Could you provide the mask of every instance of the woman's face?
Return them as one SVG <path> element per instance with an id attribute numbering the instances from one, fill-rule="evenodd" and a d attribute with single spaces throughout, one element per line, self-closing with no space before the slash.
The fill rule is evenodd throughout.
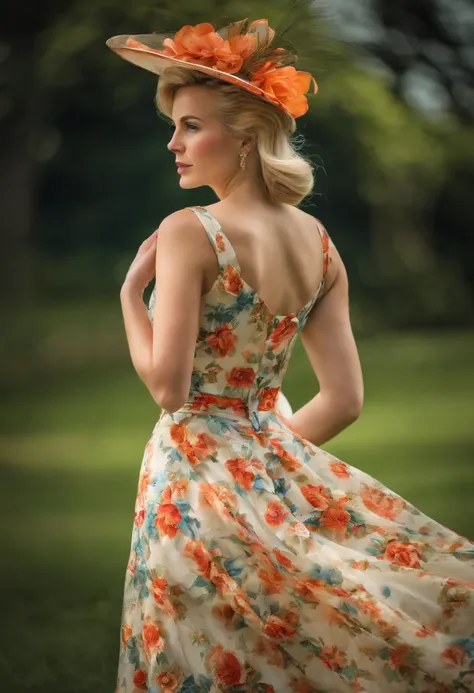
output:
<path id="1" fill-rule="evenodd" d="M 220 197 L 219 191 L 225 190 L 227 185 L 239 170 L 241 145 L 242 140 L 228 133 L 218 118 L 214 93 L 200 85 L 190 85 L 179 89 L 175 96 L 172 112 L 174 131 L 172 138 L 168 144 L 168 148 L 175 156 L 175 160 L 188 166 L 177 169 L 181 188 L 194 188 L 206 185 L 214 189 Z"/>

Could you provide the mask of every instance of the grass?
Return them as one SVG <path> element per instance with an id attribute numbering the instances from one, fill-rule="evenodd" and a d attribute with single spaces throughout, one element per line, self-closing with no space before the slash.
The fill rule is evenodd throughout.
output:
<path id="1" fill-rule="evenodd" d="M 0 523 L 3 550 L 2 593 L 5 599 L 2 611 L 3 641 L 0 651 L 0 682 L 9 693 L 91 693 L 113 691 L 118 646 L 122 590 L 129 545 L 138 472 L 145 443 L 159 412 L 130 367 L 117 361 L 96 369 L 84 366 L 63 374 L 57 367 L 55 377 L 42 376 L 20 379 L 0 404 L 2 465 Z M 347 462 L 377 477 L 431 516 L 467 536 L 474 537 L 474 509 L 472 505 L 474 434 L 472 412 L 474 334 L 391 335 L 359 343 L 366 384 L 366 405 L 361 419 L 325 447 Z M 283 387 L 295 409 L 316 392 L 316 383 L 299 343 Z"/>

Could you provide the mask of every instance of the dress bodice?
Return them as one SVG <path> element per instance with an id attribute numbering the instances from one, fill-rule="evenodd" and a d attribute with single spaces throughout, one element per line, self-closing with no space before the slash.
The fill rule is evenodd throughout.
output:
<path id="1" fill-rule="evenodd" d="M 257 413 L 273 410 L 296 339 L 323 288 L 328 262 L 329 238 L 323 226 L 316 224 L 322 240 L 323 264 L 323 276 L 316 292 L 298 312 L 285 315 L 275 315 L 254 289 L 249 286 L 241 276 L 240 267 L 233 247 L 216 218 L 207 209 L 200 207 L 189 207 L 199 218 L 216 253 L 219 264 L 219 273 L 213 285 L 203 298 L 199 331 L 196 343 L 189 400 L 205 403 L 206 398 L 224 398 L 246 403 L 252 420 L 257 423 Z M 149 303 L 149 316 L 152 321 L 156 293 L 153 288 Z"/>

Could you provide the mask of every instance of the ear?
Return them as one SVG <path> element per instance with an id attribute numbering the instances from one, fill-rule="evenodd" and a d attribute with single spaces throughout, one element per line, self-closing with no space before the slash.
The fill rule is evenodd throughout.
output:
<path id="1" fill-rule="evenodd" d="M 255 139 L 249 136 L 240 140 L 240 149 L 246 151 L 248 154 L 253 147 L 255 143 Z"/>

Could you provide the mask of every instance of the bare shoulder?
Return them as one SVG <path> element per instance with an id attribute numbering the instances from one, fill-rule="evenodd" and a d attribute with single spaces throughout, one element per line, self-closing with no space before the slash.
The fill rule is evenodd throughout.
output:
<path id="1" fill-rule="evenodd" d="M 311 228 L 317 229 L 316 228 L 317 223 L 324 228 L 326 228 L 323 221 L 318 217 L 297 207 L 286 205 L 292 212 L 296 220 L 303 224 L 305 224 Z"/>
<path id="2" fill-rule="evenodd" d="M 165 217 L 161 222 L 158 228 L 158 246 L 161 242 L 161 247 L 173 247 L 177 252 L 195 254 L 195 259 L 204 258 L 209 254 L 209 244 L 206 234 L 202 225 L 196 214 L 187 208 L 183 208 L 172 213 Z"/>
<path id="3" fill-rule="evenodd" d="M 159 231 L 170 234 L 177 231 L 181 231 L 185 233 L 190 233 L 194 227 L 194 229 L 198 228 L 202 225 L 199 220 L 193 212 L 187 208 L 183 208 L 172 213 L 165 217 L 161 222 L 159 226 Z"/>

